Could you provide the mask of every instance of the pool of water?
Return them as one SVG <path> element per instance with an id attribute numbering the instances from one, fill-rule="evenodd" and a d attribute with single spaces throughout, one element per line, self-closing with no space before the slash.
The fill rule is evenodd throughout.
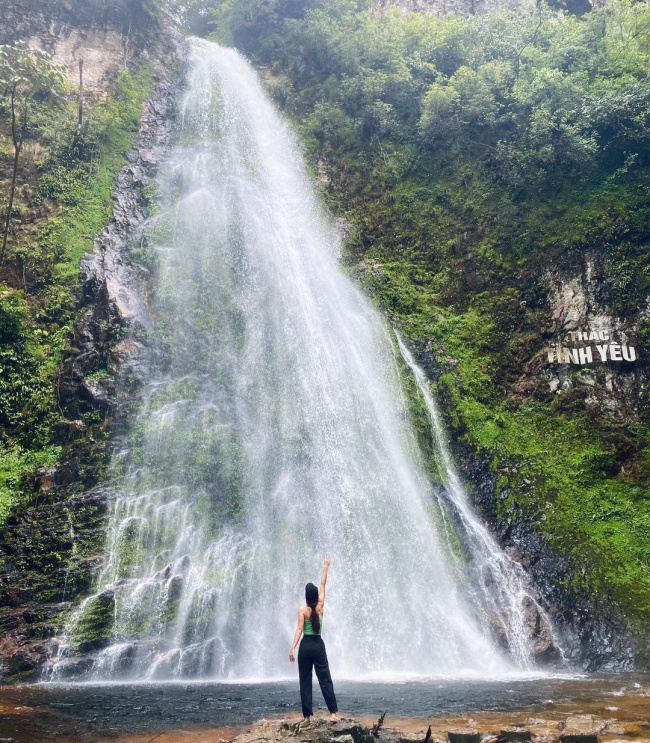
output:
<path id="1" fill-rule="evenodd" d="M 10 737 L 21 743 L 52 740 L 93 741 L 116 739 L 125 734 L 150 733 L 243 725 L 261 718 L 300 711 L 297 679 L 275 682 L 234 684 L 207 682 L 145 684 L 127 683 L 105 685 L 73 684 L 58 685 L 48 684 L 0 688 L 0 737 Z M 374 716 L 386 711 L 387 716 L 427 718 L 442 715 L 460 716 L 484 712 L 540 711 L 558 708 L 575 711 L 621 705 L 626 696 L 650 684 L 649 676 L 629 674 L 593 677 L 517 678 L 501 680 L 435 680 L 394 683 L 339 681 L 336 686 L 340 709 L 345 713 L 356 716 Z M 317 709 L 324 707 L 316 684 L 313 693 Z"/>

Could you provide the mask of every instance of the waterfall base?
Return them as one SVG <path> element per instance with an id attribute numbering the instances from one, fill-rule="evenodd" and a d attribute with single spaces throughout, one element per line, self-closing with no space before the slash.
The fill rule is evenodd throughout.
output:
<path id="1" fill-rule="evenodd" d="M 266 733 L 280 733 L 280 716 L 292 725 L 300 719 L 297 679 L 271 684 L 246 684 L 184 683 L 87 685 L 83 684 L 51 684 L 0 688 L 0 738 L 9 737 L 24 743 L 44 743 L 54 736 L 63 743 L 89 743 L 109 739 L 121 743 L 149 743 L 153 737 L 164 743 L 222 743 L 246 732 L 258 719 L 278 720 Z M 384 734 L 399 730 L 405 739 L 422 741 L 430 723 L 434 740 L 444 740 L 448 731 L 470 726 L 484 736 L 497 734 L 507 728 L 520 727 L 550 742 L 558 741 L 562 725 L 598 728 L 602 743 L 623 739 L 637 742 L 650 739 L 649 701 L 650 676 L 637 675 L 548 679 L 476 681 L 394 684 L 362 684 L 334 679 L 344 718 L 352 717 L 364 728 L 370 728 L 385 710 Z M 317 686 L 315 688 L 316 718 L 326 716 Z"/>

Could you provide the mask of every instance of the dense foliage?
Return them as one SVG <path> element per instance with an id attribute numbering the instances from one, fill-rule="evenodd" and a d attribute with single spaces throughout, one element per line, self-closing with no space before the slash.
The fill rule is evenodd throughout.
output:
<path id="1" fill-rule="evenodd" d="M 151 71 L 147 65 L 120 72 L 114 84 L 114 94 L 94 103 L 83 127 L 78 127 L 76 95 L 72 89 L 58 106 L 34 111 L 26 135 L 32 142 L 29 152 L 25 152 L 18 174 L 18 195 L 14 203 L 12 227 L 8 235 L 6 258 L 0 269 L 0 524 L 13 506 L 26 507 L 31 504 L 34 471 L 52 466 L 59 458 L 63 444 L 70 443 L 72 429 L 59 400 L 58 380 L 79 308 L 80 259 L 92 249 L 94 236 L 106 225 L 111 216 L 113 182 L 139 120 L 141 103 L 149 88 Z M 0 175 L 3 215 L 8 205 L 11 115 L 5 104 L 0 107 Z M 89 442 L 104 438 L 100 416 L 90 414 L 85 435 Z"/>
<path id="2" fill-rule="evenodd" d="M 152 39 L 160 28 L 162 0 L 19 0 L 5 0 L 7 11 L 11 10 L 13 4 L 19 5 L 19 17 L 27 21 L 42 14 L 48 23 L 60 22 L 83 28 L 112 28 L 120 31 L 137 43 Z M 4 29 L 3 36 L 11 35 L 12 29 Z"/>
<path id="3" fill-rule="evenodd" d="M 348 264 L 413 342 L 434 351 L 442 371 L 439 387 L 458 435 L 486 460 L 498 478 L 499 517 L 506 522 L 523 518 L 538 525 L 575 566 L 571 583 L 615 600 L 640 621 L 650 609 L 650 448 L 648 399 L 638 400 L 632 417 L 599 403 L 581 372 L 568 370 L 571 386 L 554 394 L 536 373 L 552 320 L 546 278 L 549 271 L 576 272 L 590 255 L 598 268 L 599 301 L 634 328 L 650 287 L 649 235 L 650 215 L 650 14 L 646 5 L 614 2 L 578 18 L 542 6 L 532 14 L 505 12 L 485 17 L 442 19 L 398 12 L 372 13 L 358 0 L 258 1 L 211 2 L 216 39 L 237 45 L 262 67 L 269 89 L 292 118 L 332 209 L 351 222 L 346 244 Z"/>

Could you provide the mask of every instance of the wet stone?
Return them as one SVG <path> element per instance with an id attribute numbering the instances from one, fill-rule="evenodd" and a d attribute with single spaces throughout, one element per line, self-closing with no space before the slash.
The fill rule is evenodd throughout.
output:
<path id="1" fill-rule="evenodd" d="M 532 736 L 531 731 L 522 727 L 509 727 L 501 729 L 498 740 L 507 743 L 521 743 L 532 740 Z"/>
<path id="2" fill-rule="evenodd" d="M 478 731 L 470 729 L 459 729 L 457 730 L 448 731 L 447 738 L 449 743 L 481 743 L 481 736 Z"/>
<path id="3" fill-rule="evenodd" d="M 561 743 L 598 743 L 598 733 L 602 731 L 606 724 L 603 721 L 591 715 L 576 715 L 567 719 L 560 737 Z"/>

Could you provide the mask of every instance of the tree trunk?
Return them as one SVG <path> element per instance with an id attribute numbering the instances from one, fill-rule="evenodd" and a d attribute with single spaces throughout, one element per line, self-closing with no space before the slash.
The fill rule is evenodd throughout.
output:
<path id="1" fill-rule="evenodd" d="M 0 256 L 0 264 L 4 262 L 5 255 L 12 214 L 20 152 L 22 148 L 26 126 L 26 109 L 24 113 L 19 137 L 16 119 L 15 100 L 16 86 L 14 84 L 11 94 L 12 134 L 12 139 L 14 147 L 14 158 L 11 184 L 9 201 L 5 223 L 5 228 L 3 238 L 2 250 Z"/>
<path id="2" fill-rule="evenodd" d="M 15 190 L 19 158 L 20 151 L 20 147 L 15 147 L 11 187 L 10 192 L 9 203 L 5 223 L 5 228 L 3 238 L 2 251 L 0 257 L 0 263 L 3 263 L 5 255 L 13 205 Z"/>
<path id="3" fill-rule="evenodd" d="M 83 120 L 83 59 L 79 59 L 79 90 L 78 113 L 78 127 L 79 131 L 81 131 Z"/>

